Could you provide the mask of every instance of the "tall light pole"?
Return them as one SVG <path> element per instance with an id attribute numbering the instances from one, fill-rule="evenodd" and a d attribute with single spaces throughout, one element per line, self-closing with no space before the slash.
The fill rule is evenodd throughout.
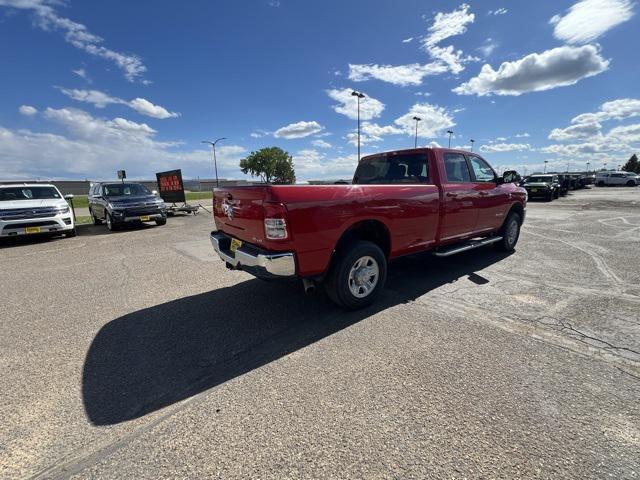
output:
<path id="1" fill-rule="evenodd" d="M 547 169 L 548 160 L 545 160 L 544 163 L 544 173 L 546 173 Z"/>
<path id="2" fill-rule="evenodd" d="M 420 117 L 414 115 L 413 120 L 417 121 L 416 122 L 415 131 L 415 135 L 414 148 L 417 148 L 418 127 L 418 123 L 422 120 Z"/>
<path id="3" fill-rule="evenodd" d="M 448 148 L 451 148 L 451 137 L 453 133 L 453 131 L 449 130 L 447 130 L 448 135 L 449 133 Z"/>
<path id="4" fill-rule="evenodd" d="M 607 163 L 605 160 L 603 163 L 603 167 L 606 172 Z"/>
<path id="5" fill-rule="evenodd" d="M 470 139 L 471 147 L 471 152 L 473 152 L 473 148 L 475 140 L 474 139 Z"/>
<path id="6" fill-rule="evenodd" d="M 587 173 L 589 172 L 590 162 L 587 162 L 586 165 L 587 169 Z"/>
<path id="7" fill-rule="evenodd" d="M 216 182 L 216 187 L 219 187 L 219 183 L 217 167 L 216 151 L 215 147 L 218 142 L 226 139 L 226 137 L 221 137 L 223 138 L 219 138 L 213 142 L 209 141 L 204 141 L 200 142 L 203 143 L 211 145 L 213 150 L 213 155 L 215 172 Z"/>
<path id="8" fill-rule="evenodd" d="M 360 160 L 360 100 L 366 97 L 363 93 L 355 91 L 352 91 L 351 95 L 357 97 L 357 137 L 358 159 L 358 164 Z"/>

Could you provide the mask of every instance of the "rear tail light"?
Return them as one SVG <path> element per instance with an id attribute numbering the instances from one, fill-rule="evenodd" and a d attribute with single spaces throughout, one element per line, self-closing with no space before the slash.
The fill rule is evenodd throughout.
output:
<path id="1" fill-rule="evenodd" d="M 287 239 L 288 235 L 286 217 L 286 210 L 283 204 L 268 202 L 263 203 L 264 213 L 264 222 L 266 238 L 270 240 L 280 240 Z"/>

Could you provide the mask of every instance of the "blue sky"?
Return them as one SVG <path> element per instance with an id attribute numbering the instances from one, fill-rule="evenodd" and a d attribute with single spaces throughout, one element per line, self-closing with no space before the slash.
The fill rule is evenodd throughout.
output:
<path id="1" fill-rule="evenodd" d="M 470 147 L 469 139 L 495 167 L 538 170 L 546 159 L 552 167 L 573 169 L 621 164 L 640 147 L 640 73 L 637 5 L 632 0 L 601 0 L 518 2 L 505 0 L 461 3 L 440 1 L 301 1 L 285 0 L 162 2 L 148 1 L 83 2 L 55 0 L 0 0 L 0 54 L 2 58 L 0 101 L 0 179 L 56 178 L 109 179 L 122 167 L 133 178 L 152 178 L 159 169 L 182 168 L 186 177 L 212 177 L 211 153 L 199 141 L 227 137 L 218 148 L 221 177 L 242 178 L 237 162 L 250 151 L 275 144 L 293 154 L 298 179 L 349 178 L 356 164 L 354 89 L 362 92 L 363 154 L 413 146 L 413 116 L 420 116 L 418 145 L 447 145 L 447 129 L 455 131 L 451 146 Z"/>

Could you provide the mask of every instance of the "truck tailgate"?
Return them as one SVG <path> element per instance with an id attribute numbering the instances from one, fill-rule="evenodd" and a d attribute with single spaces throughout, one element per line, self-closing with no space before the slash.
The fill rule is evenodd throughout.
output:
<path id="1" fill-rule="evenodd" d="M 224 187 L 214 189 L 214 219 L 219 230 L 247 242 L 260 244 L 265 240 L 263 203 L 268 193 L 268 186 L 242 186 L 240 187 Z"/>

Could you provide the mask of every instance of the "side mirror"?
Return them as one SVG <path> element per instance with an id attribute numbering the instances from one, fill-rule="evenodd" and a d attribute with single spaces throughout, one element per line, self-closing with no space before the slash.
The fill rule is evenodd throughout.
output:
<path id="1" fill-rule="evenodd" d="M 64 195 L 64 199 L 67 200 L 71 200 L 75 197 L 74 196 L 73 194 L 66 194 L 68 195 Z"/>
<path id="2" fill-rule="evenodd" d="M 505 171 L 503 174 L 502 179 L 502 183 L 510 183 L 519 182 L 521 177 L 520 176 L 516 171 Z"/>
<path id="3" fill-rule="evenodd" d="M 158 196 L 158 192 L 157 190 L 153 190 L 151 193 L 153 194 L 151 195 Z"/>

